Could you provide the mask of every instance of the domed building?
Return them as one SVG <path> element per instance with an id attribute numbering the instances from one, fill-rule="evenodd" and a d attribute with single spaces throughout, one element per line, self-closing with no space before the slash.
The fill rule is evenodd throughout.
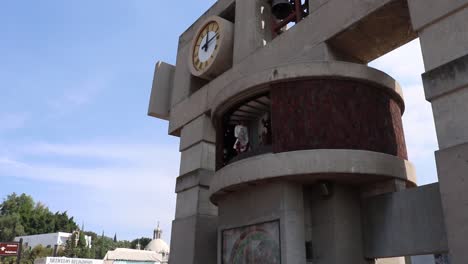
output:
<path id="1" fill-rule="evenodd" d="M 168 263 L 170 250 L 169 246 L 165 241 L 161 239 L 162 231 L 159 226 L 159 222 L 158 225 L 153 234 L 153 239 L 145 248 L 145 250 L 150 251 L 156 252 L 162 261 L 161 263 Z"/>

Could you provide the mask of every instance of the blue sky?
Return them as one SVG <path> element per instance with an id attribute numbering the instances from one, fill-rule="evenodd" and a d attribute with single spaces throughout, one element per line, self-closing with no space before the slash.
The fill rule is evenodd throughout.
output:
<path id="1" fill-rule="evenodd" d="M 140 0 L 82 0 L 78 1 L 44 0 L 38 1 L 8 0 L 2 2 L 0 8 L 0 130 L 0 199 L 13 192 L 30 194 L 36 199 L 46 204 L 54 211 L 67 211 L 80 222 L 85 221 L 85 227 L 98 233 L 104 231 L 112 237 L 115 232 L 120 239 L 131 239 L 142 236 L 150 236 L 157 221 L 161 221 L 165 239 L 169 242 L 171 222 L 174 216 L 175 199 L 174 186 L 179 166 L 178 139 L 167 135 L 167 123 L 146 116 L 155 62 L 159 60 L 174 64 L 179 35 L 215 1 L 203 0 L 179 1 L 177 6 L 171 2 Z M 403 85 L 407 106 L 404 121 L 410 160 L 415 163 L 421 185 L 437 180 L 433 152 L 437 147 L 430 105 L 425 101 L 420 77 L 423 67 L 419 44 L 417 40 L 372 63 L 371 66 L 384 70 L 398 80 Z"/>

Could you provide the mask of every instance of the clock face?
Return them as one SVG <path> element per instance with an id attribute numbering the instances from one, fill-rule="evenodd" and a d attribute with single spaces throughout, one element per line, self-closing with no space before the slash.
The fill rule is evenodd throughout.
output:
<path id="1" fill-rule="evenodd" d="M 197 37 L 192 54 L 192 62 L 193 66 L 197 71 L 201 71 L 205 70 L 209 66 L 210 66 L 215 58 L 216 51 L 219 49 L 220 29 L 219 24 L 215 21 L 211 21 L 204 26 Z"/>

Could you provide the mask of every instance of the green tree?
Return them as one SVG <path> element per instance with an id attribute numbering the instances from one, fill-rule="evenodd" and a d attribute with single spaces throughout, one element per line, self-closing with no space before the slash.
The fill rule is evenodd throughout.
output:
<path id="1" fill-rule="evenodd" d="M 0 241 L 11 241 L 15 236 L 24 235 L 30 235 L 46 233 L 61 232 L 71 232 L 77 229 L 77 225 L 74 221 L 73 217 L 69 217 L 66 212 L 60 212 L 52 213 L 47 207 L 47 206 L 39 202 L 35 203 L 32 197 L 25 194 L 18 195 L 13 193 L 8 195 L 0 205 Z"/>
<path id="2" fill-rule="evenodd" d="M 131 241 L 131 245 L 130 248 L 135 249 L 137 249 L 137 244 L 140 243 L 141 249 L 144 249 L 152 240 L 151 238 L 145 237 L 140 237 L 142 238 L 135 239 Z"/>

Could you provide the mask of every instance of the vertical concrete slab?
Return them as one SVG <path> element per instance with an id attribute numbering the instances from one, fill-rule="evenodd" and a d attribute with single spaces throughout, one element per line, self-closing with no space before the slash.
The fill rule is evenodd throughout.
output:
<path id="1" fill-rule="evenodd" d="M 203 169 L 210 170 L 214 171 L 215 167 L 215 145 L 211 143 L 201 142 L 183 151 L 181 155 L 180 172 L 180 176 L 185 174 L 201 168 Z"/>
<path id="2" fill-rule="evenodd" d="M 179 103 L 188 97 L 190 93 L 191 75 L 188 64 L 190 47 L 190 43 L 183 45 L 183 46 L 179 45 L 176 62 L 176 69 L 174 74 L 174 78 L 173 89 L 171 97 L 171 108 L 172 108 Z"/>
<path id="3" fill-rule="evenodd" d="M 236 0 L 236 13 L 234 45 L 234 54 L 233 61 L 234 65 L 240 62 L 259 48 L 263 47 L 268 42 L 271 40 L 271 31 L 270 26 L 271 22 L 270 9 L 270 5 L 267 0 Z"/>
<path id="4" fill-rule="evenodd" d="M 467 241 L 468 235 L 468 146 L 468 142 L 458 146 L 437 151 L 436 154 L 436 160 L 440 182 L 440 189 L 445 217 L 445 221 L 447 229 L 447 235 L 451 261 L 452 264 L 464 264 L 468 259 Z"/>
<path id="5" fill-rule="evenodd" d="M 163 62 L 158 62 L 155 68 L 155 72 L 153 80 L 153 84 L 151 92 L 148 114 L 150 116 L 166 120 L 169 120 L 170 108 L 171 108 L 170 104 L 175 68 L 174 66 Z"/>
<path id="6" fill-rule="evenodd" d="M 462 56 L 468 54 L 468 27 L 466 26 L 468 23 L 468 8 L 464 8 L 447 17 L 444 18 L 425 28 L 419 33 L 425 68 L 428 71 Z"/>
<path id="7" fill-rule="evenodd" d="M 216 136 L 215 130 L 212 124 L 209 115 L 203 114 L 188 124 L 182 129 L 181 134 L 180 151 L 183 151 L 196 144 L 200 142 L 215 143 Z"/>
<path id="8" fill-rule="evenodd" d="M 180 175 L 177 179 L 176 188 L 177 198 L 175 218 L 173 224 L 171 242 L 171 256 L 169 262 L 171 264 L 194 264 L 199 263 L 216 264 L 216 258 L 218 209 L 209 199 L 209 186 L 214 173 L 214 140 L 212 139 L 214 131 L 208 117 L 203 115 L 182 128 L 180 149 L 182 149 L 181 160 Z"/>
<path id="9" fill-rule="evenodd" d="M 333 188 L 333 196 L 326 198 L 322 197 L 318 186 L 305 189 L 306 201 L 308 210 L 309 220 L 306 224 L 307 236 L 311 239 L 313 251 L 313 264 L 334 264 L 339 263 L 368 264 L 369 260 L 365 258 L 364 254 L 361 216 L 360 195 L 358 191 L 351 187 L 336 185 Z"/>
<path id="10" fill-rule="evenodd" d="M 413 28 L 418 31 L 437 20 L 449 15 L 468 4 L 468 0 L 443 0 L 445 1 L 437 0 L 408 0 L 408 4 L 410 9 L 412 20 Z"/>

